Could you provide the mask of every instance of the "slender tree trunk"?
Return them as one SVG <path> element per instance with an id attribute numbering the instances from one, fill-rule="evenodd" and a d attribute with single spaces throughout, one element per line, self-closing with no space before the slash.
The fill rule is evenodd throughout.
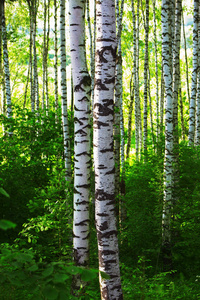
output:
<path id="1" fill-rule="evenodd" d="M 96 50 L 95 61 L 95 83 L 94 106 L 94 155 L 95 177 L 95 214 L 97 234 L 99 258 L 100 282 L 101 299 L 107 299 L 116 300 L 123 299 L 121 287 L 119 264 L 118 244 L 115 212 L 115 189 L 114 176 L 115 172 L 114 167 L 113 144 L 113 105 L 114 91 L 115 71 L 116 49 L 117 48 L 115 30 L 116 32 L 115 15 L 115 0 L 101 0 L 96 2 L 97 28 Z M 102 271 L 109 275 L 111 279 L 104 279 L 100 272 Z"/>
<path id="2" fill-rule="evenodd" d="M 36 108 L 37 112 L 39 108 L 39 84 L 38 79 L 37 62 L 37 51 L 36 42 L 37 24 L 37 15 L 38 5 L 37 0 L 33 0 L 33 76 L 34 94 L 34 109 Z"/>
<path id="3" fill-rule="evenodd" d="M 160 98 L 160 119 L 159 134 L 163 135 L 161 134 L 163 134 L 163 123 L 164 107 L 164 99 L 165 89 L 164 78 L 163 69 L 162 67 L 161 79 L 161 83 Z"/>
<path id="4" fill-rule="evenodd" d="M 73 83 L 74 91 L 74 120 L 75 126 L 74 133 L 75 137 L 74 148 L 74 220 L 73 224 L 74 258 L 77 265 L 82 265 L 84 266 L 88 264 L 89 256 L 89 200 L 90 178 L 90 165 L 91 161 L 90 156 L 90 101 L 91 79 L 88 72 L 86 60 L 85 39 L 85 2 L 81 0 L 71 0 L 69 3 L 69 15 L 70 37 L 71 58 L 72 64 Z"/>
<path id="5" fill-rule="evenodd" d="M 50 27 L 50 0 L 48 0 L 47 11 L 47 29 L 46 44 L 46 48 L 45 63 L 45 84 L 46 100 L 46 105 L 47 113 L 48 115 L 49 107 L 49 94 L 48 77 L 48 65 L 49 49 L 49 43 Z"/>
<path id="6" fill-rule="evenodd" d="M 115 98 L 114 96 L 115 101 L 114 106 L 115 104 L 114 119 L 114 139 L 115 161 L 115 191 L 116 197 L 120 197 L 120 152 L 121 138 L 120 134 L 121 132 L 120 127 L 120 123 L 121 103 L 122 103 L 121 98 L 123 93 L 122 88 L 122 65 L 121 44 L 121 35 L 119 35 L 119 40 L 117 40 L 117 57 L 116 70 L 115 91 Z M 123 5 L 124 1 L 122 0 L 121 10 L 119 10 L 119 1 L 117 0 L 116 3 L 117 21 L 117 25 L 118 31 L 120 34 L 122 25 Z M 120 212 L 120 208 L 119 206 L 119 210 Z"/>
<path id="7" fill-rule="evenodd" d="M 150 85 L 151 80 L 150 71 L 148 66 L 148 86 L 149 102 L 150 118 L 151 133 L 152 137 L 152 144 L 154 149 L 155 145 L 154 134 L 153 119 L 152 103 L 151 92 L 151 83 Z"/>
<path id="8" fill-rule="evenodd" d="M 2 49 L 3 51 L 2 42 L 2 22 L 0 21 L 0 113 L 3 114 L 4 108 L 3 89 L 4 79 L 3 66 L 3 62 Z M 2 6 L 0 6 L 0 19 L 1 21 L 2 19 Z"/>
<path id="9" fill-rule="evenodd" d="M 145 27 L 145 53 L 144 72 L 144 103 L 143 124 L 143 133 L 144 131 L 143 141 L 144 153 L 147 154 L 147 111 L 148 93 L 148 60 L 149 62 L 148 55 L 148 45 L 149 27 L 149 0 L 146 0 L 146 8 Z"/>
<path id="10" fill-rule="evenodd" d="M 57 0 L 54 0 L 54 78 L 55 102 L 55 118 L 56 124 L 58 121 L 58 46 L 57 29 L 57 11 L 58 9 L 57 4 Z"/>
<path id="11" fill-rule="evenodd" d="M 5 13 L 5 1 L 3 0 L 0 3 L 1 7 L 2 17 L 1 23 L 2 21 L 2 31 L 3 49 L 3 60 L 4 64 L 5 80 L 6 99 L 6 108 L 7 112 L 6 113 L 8 118 L 11 118 L 12 116 L 11 96 L 10 75 L 9 62 L 7 44 L 7 34 L 6 30 Z M 12 135 L 12 132 L 9 132 L 9 135 Z"/>
<path id="12" fill-rule="evenodd" d="M 189 83 L 189 78 L 188 65 L 187 50 L 186 38 L 185 31 L 184 19 L 183 10 L 182 13 L 182 19 L 183 35 L 184 45 L 185 57 L 186 73 L 187 90 L 188 100 L 190 104 L 190 98 Z"/>
<path id="13" fill-rule="evenodd" d="M 133 78 L 133 73 L 132 73 L 130 81 L 130 98 L 129 105 L 128 122 L 128 133 L 126 155 L 126 160 L 128 160 L 129 159 L 131 143 L 132 131 L 132 118 L 133 110 L 134 94 L 134 86 L 132 86 Z"/>
<path id="14" fill-rule="evenodd" d="M 64 150 L 65 172 L 65 177 L 66 181 L 71 181 L 71 165 L 70 144 L 69 129 L 68 122 L 67 101 L 67 92 L 66 71 L 66 47 L 65 26 L 65 0 L 61 0 L 60 3 L 60 39 L 61 43 L 60 45 L 61 67 L 61 90 L 62 112 L 63 133 L 64 143 Z"/>
<path id="15" fill-rule="evenodd" d="M 157 32 L 156 15 L 156 0 L 153 0 L 153 9 L 154 27 L 154 38 L 155 56 L 155 60 L 156 78 L 156 140 L 158 143 L 159 129 L 159 88 L 158 71 L 158 58 L 157 41 Z"/>
<path id="16" fill-rule="evenodd" d="M 198 61 L 197 78 L 197 87 L 196 104 L 196 109 L 195 126 L 195 146 L 200 145 L 200 64 L 200 55 L 198 55 Z M 200 34 L 200 22 L 198 22 L 198 53 L 200 50 L 200 40 L 199 42 Z M 199 7 L 199 15 L 200 13 L 200 6 Z M 200 5 L 200 3 L 198 4 Z M 200 21 L 200 18 L 199 19 Z"/>
<path id="17" fill-rule="evenodd" d="M 171 253 L 171 216 L 172 194 L 172 178 L 173 168 L 172 164 L 173 160 L 173 102 L 172 79 L 172 73 L 171 66 L 172 64 L 170 60 L 172 56 L 170 27 L 170 23 L 171 9 L 169 0 L 162 0 L 162 13 L 161 11 L 162 19 L 162 51 L 163 67 L 163 71 L 165 83 L 165 104 L 166 102 L 165 111 L 165 147 L 164 170 L 164 199 L 163 204 L 162 227 L 162 243 L 164 255 L 165 257 L 169 257 Z M 168 261 L 163 262 L 167 265 L 171 262 Z"/>
<path id="18" fill-rule="evenodd" d="M 135 94 L 135 105 L 137 105 L 137 110 L 134 111 L 137 111 L 137 115 L 139 127 L 139 143 L 138 152 L 141 157 L 141 149 L 143 148 L 142 133 L 142 121 L 141 114 L 140 95 L 140 90 L 139 85 L 140 81 L 139 72 L 139 67 L 140 63 L 139 59 L 140 49 L 139 41 L 140 35 L 140 13 L 139 15 L 140 7 L 140 0 L 138 0 L 137 3 L 137 18 L 136 29 L 137 27 L 136 34 L 136 39 L 137 55 L 136 60 L 137 76 L 136 81 L 137 97 Z M 137 152 L 137 148 L 136 146 L 136 150 Z"/>
<path id="19" fill-rule="evenodd" d="M 197 85 L 197 81 L 198 61 L 198 35 L 199 9 L 199 0 L 194 0 L 194 13 L 193 32 L 193 69 L 192 76 L 191 95 L 190 101 L 189 116 L 189 145 L 192 146 L 194 145 L 195 124 L 195 113 L 196 103 Z"/>
<path id="20" fill-rule="evenodd" d="M 42 109 L 45 109 L 45 87 L 46 71 L 46 28 L 47 12 L 47 7 L 46 0 L 44 0 L 44 14 L 43 19 L 44 17 L 43 30 L 43 54 L 42 71 L 43 71 L 42 78 L 43 85 L 42 88 Z"/>
<path id="21" fill-rule="evenodd" d="M 182 92 L 181 85 L 181 81 L 180 79 L 179 92 L 179 104 L 180 108 L 181 122 L 181 126 L 182 140 L 185 141 L 185 133 L 184 118 L 183 107 Z"/>

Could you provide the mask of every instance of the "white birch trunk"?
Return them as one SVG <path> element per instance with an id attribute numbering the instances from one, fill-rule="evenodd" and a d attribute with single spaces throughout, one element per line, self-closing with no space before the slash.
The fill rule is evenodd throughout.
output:
<path id="1" fill-rule="evenodd" d="M 69 0 L 69 15 L 70 37 L 70 46 L 72 67 L 74 94 L 74 126 L 75 124 L 74 133 L 75 137 L 74 148 L 74 202 L 73 237 L 74 258 L 77 265 L 82 265 L 84 266 L 88 264 L 89 256 L 89 199 L 90 177 L 91 158 L 90 157 L 90 103 L 91 79 L 88 72 L 86 60 L 85 39 L 85 1 L 79 0 Z"/>
<path id="2" fill-rule="evenodd" d="M 60 3 L 60 43 L 61 69 L 61 90 L 62 112 L 62 121 L 63 129 L 64 147 L 64 151 L 65 173 L 65 177 L 66 181 L 70 181 L 71 179 L 71 163 L 70 148 L 69 129 L 68 122 L 67 101 L 67 92 L 66 71 L 66 47 L 65 26 L 65 0 L 61 0 Z"/>
<path id="3" fill-rule="evenodd" d="M 5 80 L 6 99 L 6 105 L 7 113 L 7 117 L 10 118 L 12 117 L 11 95 L 10 76 L 9 62 L 7 44 L 7 38 L 5 16 L 5 5 L 4 7 L 5 2 L 4 0 L 0 2 L 1 7 L 2 17 L 1 23 L 2 21 L 2 31 L 3 49 L 3 60 L 4 64 Z M 10 133 L 9 131 L 9 135 L 12 135 L 11 131 Z"/>
<path id="4" fill-rule="evenodd" d="M 172 85 L 171 60 L 170 62 L 172 49 L 171 49 L 170 24 L 170 16 L 171 12 L 170 7 L 170 0 L 162 0 L 162 37 L 162 51 L 163 65 L 163 69 L 165 84 L 165 101 L 166 105 L 165 110 L 165 148 L 164 171 L 164 199 L 163 204 L 162 227 L 162 243 L 164 247 L 169 247 L 171 240 L 171 230 L 170 226 L 171 216 L 172 194 L 172 173 L 173 151 L 173 100 Z"/>
<path id="5" fill-rule="evenodd" d="M 195 123 L 195 112 L 196 104 L 197 84 L 197 80 L 198 60 L 198 32 L 199 12 L 199 2 L 198 0 L 194 0 L 194 8 L 193 35 L 193 68 L 192 77 L 191 94 L 189 112 L 189 145 L 192 146 L 194 145 Z"/>
<path id="6" fill-rule="evenodd" d="M 55 118 L 56 124 L 58 121 L 58 114 L 57 116 L 58 108 L 58 46 L 57 29 L 57 11 L 58 9 L 57 4 L 57 0 L 54 0 L 54 82 L 55 106 Z"/>
<path id="7" fill-rule="evenodd" d="M 157 31 L 156 14 L 156 0 L 153 0 L 153 10 L 154 28 L 154 38 L 155 56 L 155 60 L 156 78 L 156 140 L 158 143 L 159 129 L 159 88 L 158 71 L 158 59 L 157 42 Z"/>
<path id="8" fill-rule="evenodd" d="M 196 110 L 195 127 L 195 146 L 200 145 L 200 64 L 200 55 L 198 55 L 198 61 L 197 78 L 197 87 L 196 104 Z M 199 42 L 200 36 L 200 24 L 198 21 L 198 53 L 200 50 L 200 40 Z M 199 20 L 200 18 L 200 5 L 199 7 Z"/>
<path id="9" fill-rule="evenodd" d="M 186 73 L 187 90 L 187 94 L 189 103 L 190 103 L 190 98 L 189 83 L 189 77 L 188 73 L 189 73 L 188 69 L 188 65 L 187 50 L 186 38 L 185 29 L 184 19 L 183 10 L 182 11 L 182 19 L 183 35 L 184 45 L 185 57 Z"/>
<path id="10" fill-rule="evenodd" d="M 123 299 L 121 287 L 119 264 L 118 244 L 115 211 L 115 193 L 113 145 L 113 108 L 114 88 L 115 74 L 116 46 L 115 0 L 101 0 L 96 2 L 97 30 L 96 51 L 95 62 L 95 83 L 94 106 L 93 112 L 94 118 L 94 155 L 95 177 L 95 217 L 98 243 L 99 261 L 101 299 L 107 299 L 116 300 Z M 101 275 L 101 270 L 110 276 L 110 279 L 104 279 Z"/>
<path id="11" fill-rule="evenodd" d="M 43 85 L 42 88 L 42 109 L 45 109 L 45 80 L 46 72 L 45 74 L 46 70 L 46 23 L 47 11 L 47 7 L 46 0 L 42 0 L 44 1 L 44 12 L 43 19 L 44 17 L 43 30 L 43 54 L 42 71 L 43 71 L 42 78 Z"/>

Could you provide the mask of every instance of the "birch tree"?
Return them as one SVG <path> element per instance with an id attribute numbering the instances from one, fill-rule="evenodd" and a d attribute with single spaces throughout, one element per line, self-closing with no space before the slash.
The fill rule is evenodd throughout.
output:
<path id="1" fill-rule="evenodd" d="M 172 80 L 171 59 L 172 55 L 171 40 L 170 23 L 171 9 L 169 0 L 162 0 L 162 10 L 161 14 L 162 30 L 162 50 L 163 70 L 165 86 L 165 101 L 166 105 L 165 110 L 165 146 L 164 169 L 164 197 L 163 204 L 162 227 L 162 243 L 164 251 L 170 252 L 171 238 L 171 216 L 172 194 L 172 174 L 173 170 L 172 166 L 173 158 L 173 101 Z"/>
<path id="2" fill-rule="evenodd" d="M 58 106 L 58 39 L 57 34 L 58 36 L 57 29 L 57 13 L 58 9 L 57 4 L 57 0 L 54 0 L 54 54 L 54 78 L 55 102 L 55 114 L 56 122 L 58 121 L 57 118 L 58 118 L 57 114 Z"/>
<path id="3" fill-rule="evenodd" d="M 10 75 L 9 60 L 8 56 L 7 39 L 6 27 L 5 14 L 5 1 L 3 0 L 0 2 L 1 10 L 1 14 L 2 18 L 1 21 L 2 31 L 3 49 L 3 59 L 4 65 L 5 81 L 6 99 L 6 108 L 7 112 L 6 113 L 8 118 L 11 118 L 12 116 L 11 96 Z M 11 135 L 12 133 L 10 132 L 9 134 Z"/>
<path id="4" fill-rule="evenodd" d="M 98 244 L 99 262 L 101 299 L 123 299 L 121 287 L 119 264 L 118 244 L 115 212 L 115 188 L 114 175 L 115 171 L 114 167 L 113 138 L 113 109 L 114 87 L 115 77 L 116 45 L 115 0 L 101 0 L 96 2 L 96 22 L 97 30 L 95 64 L 95 80 L 94 103 L 93 115 L 94 139 L 94 156 L 95 178 L 95 216 Z M 109 275 L 111 279 L 106 279 L 102 277 L 101 272 L 102 271 Z"/>
<path id="5" fill-rule="evenodd" d="M 65 26 L 65 0 L 61 0 L 60 3 L 60 45 L 61 67 L 61 90 L 62 112 L 62 118 L 63 130 L 64 146 L 64 150 L 65 172 L 65 177 L 66 181 L 70 181 L 71 167 L 70 145 L 69 134 L 68 118 L 67 107 L 67 92 L 66 71 L 66 47 Z"/>
<path id="6" fill-rule="evenodd" d="M 198 60 L 198 32 L 199 12 L 199 0 L 194 0 L 194 13 L 193 18 L 194 16 L 193 27 L 193 70 L 192 75 L 191 94 L 190 100 L 189 115 L 189 144 L 190 146 L 194 145 L 195 122 L 195 112 L 196 104 L 197 84 L 197 80 Z"/>
<path id="7" fill-rule="evenodd" d="M 74 206 L 73 229 L 73 239 L 74 257 L 76 264 L 84 266 L 88 264 L 89 256 L 89 199 L 90 177 L 90 168 L 91 164 L 90 153 L 90 103 L 91 79 L 87 69 L 85 43 L 85 1 L 79 0 L 69 0 L 69 15 L 70 37 L 70 47 L 73 79 L 74 99 L 74 151 Z"/>

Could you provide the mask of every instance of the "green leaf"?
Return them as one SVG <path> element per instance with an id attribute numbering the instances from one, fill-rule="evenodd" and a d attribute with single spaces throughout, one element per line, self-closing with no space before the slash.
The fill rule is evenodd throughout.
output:
<path id="1" fill-rule="evenodd" d="M 110 277 L 107 273 L 100 271 L 101 277 L 104 279 L 110 279 Z"/>
<path id="2" fill-rule="evenodd" d="M 54 268 L 55 267 L 51 266 L 49 267 L 42 272 L 42 276 L 44 277 L 48 277 L 49 276 L 53 273 Z"/>
<path id="3" fill-rule="evenodd" d="M 66 279 L 69 279 L 69 276 L 66 274 L 55 274 L 53 282 L 54 281 L 56 283 L 64 283 Z"/>
<path id="4" fill-rule="evenodd" d="M 16 256 L 16 260 L 23 263 L 27 262 L 31 262 L 33 258 L 33 255 L 24 253 L 21 253 Z"/>
<path id="5" fill-rule="evenodd" d="M 84 269 L 81 275 L 81 279 L 84 281 L 88 281 L 92 280 L 97 277 L 97 273 L 93 270 L 90 270 Z"/>
<path id="6" fill-rule="evenodd" d="M 58 291 L 53 287 L 49 285 L 47 286 L 43 289 L 43 293 L 46 298 L 52 300 L 57 299 L 58 295 Z"/>
<path id="7" fill-rule="evenodd" d="M 9 198 L 10 197 L 8 193 L 2 188 L 0 186 L 0 193 Z"/>
<path id="8" fill-rule="evenodd" d="M 33 265 L 27 269 L 32 272 L 39 270 L 38 269 L 38 265 L 34 264 L 36 265 Z"/>
<path id="9" fill-rule="evenodd" d="M 68 273 L 72 275 L 81 274 L 83 270 L 82 268 L 74 266 L 68 266 L 70 267 L 66 267 L 65 269 Z"/>
<path id="10" fill-rule="evenodd" d="M 16 226 L 16 224 L 10 221 L 6 220 L 0 220 L 0 229 L 6 230 L 9 229 L 17 227 Z"/>

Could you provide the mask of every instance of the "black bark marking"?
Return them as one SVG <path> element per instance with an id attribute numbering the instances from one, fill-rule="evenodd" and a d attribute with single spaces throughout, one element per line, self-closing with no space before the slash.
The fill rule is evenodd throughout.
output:
<path id="1" fill-rule="evenodd" d="M 95 128 L 101 129 L 99 128 L 103 127 L 108 127 L 109 125 L 109 124 L 101 122 L 101 121 L 96 120 L 96 121 L 93 122 L 94 129 Z"/>
<path id="2" fill-rule="evenodd" d="M 102 83 L 101 79 L 95 79 L 94 85 L 97 90 L 108 90 L 110 89 L 106 87 L 105 84 Z"/>
<path id="3" fill-rule="evenodd" d="M 116 58 L 116 48 L 115 46 L 114 50 L 112 46 L 106 46 L 104 47 L 103 47 L 101 51 L 97 50 L 97 52 L 96 52 L 99 58 L 99 61 L 102 63 L 106 63 L 109 61 L 106 58 L 106 56 L 108 53 L 111 54 L 111 55 L 113 59 L 113 62 Z M 111 41 L 112 43 L 112 40 L 108 39 L 107 40 L 107 41 Z M 105 39 L 104 40 L 105 42 Z"/>
<path id="4" fill-rule="evenodd" d="M 103 213 L 97 213 L 98 216 L 103 217 L 109 216 L 109 214 Z"/>
<path id="5" fill-rule="evenodd" d="M 74 117 L 74 123 L 80 123 L 78 124 L 83 125 L 83 122 L 79 121 L 81 120 L 76 117 Z"/>
<path id="6" fill-rule="evenodd" d="M 74 104 L 74 110 L 77 111 L 85 111 L 83 110 L 78 109 Z"/>
<path id="7" fill-rule="evenodd" d="M 107 169 L 107 167 L 103 165 L 99 165 L 98 169 Z"/>
<path id="8" fill-rule="evenodd" d="M 81 226 L 88 225 L 85 223 L 89 223 L 89 219 L 85 219 L 87 220 L 84 220 L 78 223 L 75 223 L 75 226 Z"/>
<path id="9" fill-rule="evenodd" d="M 95 110 L 97 110 L 97 114 L 101 115 L 99 116 L 104 116 L 113 115 L 114 113 L 112 108 L 109 108 L 109 106 L 112 106 L 113 108 L 113 99 L 104 99 L 103 102 L 104 102 L 103 104 L 95 103 L 94 106 L 94 112 L 93 114 L 95 119 L 95 112 L 96 114 Z"/>
<path id="10" fill-rule="evenodd" d="M 84 238 L 81 239 L 83 240 L 87 240 L 88 239 L 90 234 L 88 232 L 88 235 Z"/>
<path id="11" fill-rule="evenodd" d="M 111 194 L 107 193 L 100 189 L 98 189 L 97 191 L 96 189 L 95 198 L 100 201 L 105 200 L 113 200 L 115 199 L 114 194 Z"/>
<path id="12" fill-rule="evenodd" d="M 115 173 L 115 166 L 113 169 L 107 172 L 106 171 L 106 175 L 113 174 Z"/>
<path id="13" fill-rule="evenodd" d="M 110 231 L 103 233 L 101 231 L 97 230 L 97 234 L 99 238 L 100 241 L 102 238 L 111 238 L 109 237 L 113 235 L 117 236 L 117 231 L 115 230 Z"/>
<path id="14" fill-rule="evenodd" d="M 81 194 L 75 187 L 74 189 L 74 194 L 78 194 L 81 195 Z"/>
<path id="15" fill-rule="evenodd" d="M 85 96 L 84 97 L 78 100 L 78 102 L 83 102 L 81 101 L 89 102 L 88 98 Z"/>
<path id="16" fill-rule="evenodd" d="M 84 188 L 88 189 L 90 186 L 90 184 L 85 184 L 81 185 L 78 185 L 75 187 L 80 188 Z"/>
<path id="17" fill-rule="evenodd" d="M 87 87 L 91 85 L 91 79 L 90 75 L 85 75 L 87 76 L 84 76 L 81 80 L 79 84 L 74 87 L 75 92 L 77 92 L 81 90 L 81 91 L 85 91 L 85 87 Z"/>
<path id="18" fill-rule="evenodd" d="M 77 154 L 76 153 L 76 157 L 83 156 L 81 155 L 86 155 L 90 157 L 90 153 L 89 153 L 85 151 L 84 152 Z"/>
<path id="19" fill-rule="evenodd" d="M 111 77 L 113 78 L 107 79 L 109 78 L 105 79 L 104 83 L 108 84 L 113 83 L 115 83 L 115 77 Z"/>
<path id="20" fill-rule="evenodd" d="M 100 226 L 100 230 L 103 231 L 108 229 L 108 224 L 106 220 L 105 222 L 103 222 Z"/>
<path id="21" fill-rule="evenodd" d="M 83 130 L 81 129 L 77 131 L 76 130 L 75 135 L 78 134 L 82 135 L 83 136 L 87 136 L 87 133 Z"/>

